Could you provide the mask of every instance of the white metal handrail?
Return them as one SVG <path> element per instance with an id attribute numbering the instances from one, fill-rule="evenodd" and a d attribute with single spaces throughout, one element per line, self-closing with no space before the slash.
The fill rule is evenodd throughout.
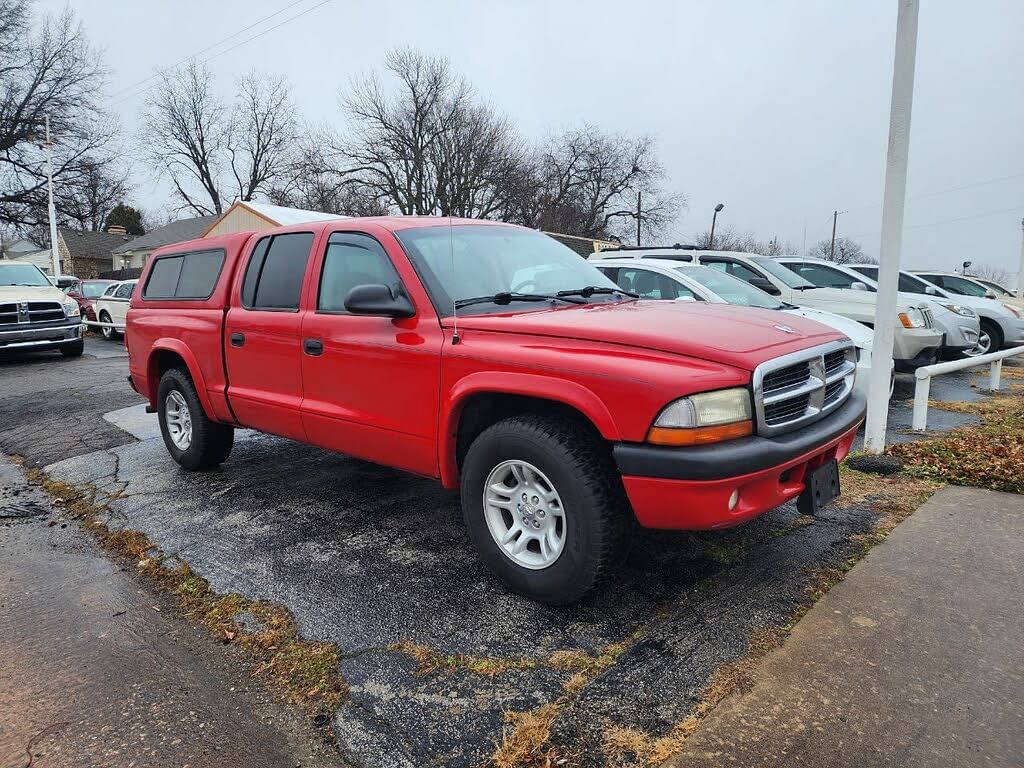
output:
<path id="1" fill-rule="evenodd" d="M 918 368 L 915 373 L 917 379 L 915 389 L 912 425 L 913 431 L 926 431 L 931 377 L 988 363 L 990 366 L 989 389 L 995 391 L 1001 388 L 1002 360 L 1008 357 L 1024 354 L 1024 345 L 967 359 L 944 362 Z"/>

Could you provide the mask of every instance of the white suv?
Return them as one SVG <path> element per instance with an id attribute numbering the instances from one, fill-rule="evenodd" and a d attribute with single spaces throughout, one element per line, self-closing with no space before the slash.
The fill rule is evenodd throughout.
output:
<path id="1" fill-rule="evenodd" d="M 948 359 L 979 354 L 980 325 L 977 313 L 963 302 L 958 302 L 939 295 L 938 291 L 930 291 L 928 284 L 908 273 L 901 272 L 898 287 L 898 302 L 906 304 L 925 303 L 931 311 L 936 327 L 945 334 L 941 354 Z M 787 256 L 778 257 L 778 261 L 818 286 L 826 287 L 851 288 L 853 284 L 860 283 L 871 293 L 877 293 L 877 265 L 841 265 L 814 258 Z"/>
<path id="2" fill-rule="evenodd" d="M 873 328 L 875 320 L 875 295 L 867 291 L 817 287 L 772 258 L 742 252 L 698 250 L 682 246 L 656 248 L 624 248 L 601 251 L 590 256 L 591 260 L 631 258 L 635 259 L 654 258 L 701 264 L 733 275 L 777 297 L 786 303 L 835 313 Z M 897 371 L 911 371 L 920 366 L 935 363 L 942 340 L 942 332 L 936 329 L 927 302 L 899 305 L 892 321 L 895 325 L 894 358 Z"/>
<path id="3" fill-rule="evenodd" d="M 1005 347 L 1024 345 L 1024 311 L 1019 307 L 1007 302 L 1003 302 L 991 297 L 995 295 L 994 291 L 961 275 L 935 271 L 920 271 L 914 270 L 913 274 L 939 288 L 948 295 L 955 295 L 958 301 L 969 304 L 980 315 L 983 334 L 990 337 L 990 351 L 995 351 Z"/>

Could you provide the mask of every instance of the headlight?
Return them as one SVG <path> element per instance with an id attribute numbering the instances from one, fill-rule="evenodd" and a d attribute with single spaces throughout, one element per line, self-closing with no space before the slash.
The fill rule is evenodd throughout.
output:
<path id="1" fill-rule="evenodd" d="M 1002 304 L 1014 317 L 1018 318 L 1022 317 L 1019 309 L 1008 304 Z"/>
<path id="2" fill-rule="evenodd" d="M 63 307 L 64 313 L 66 318 L 76 317 L 80 316 L 80 308 L 77 302 L 72 300 L 73 301 L 67 301 L 63 303 Z"/>
<path id="3" fill-rule="evenodd" d="M 904 328 L 922 328 L 926 325 L 923 313 L 917 307 L 910 307 L 904 312 L 899 312 L 898 317 Z"/>
<path id="4" fill-rule="evenodd" d="M 950 311 L 965 317 L 975 317 L 976 313 L 969 307 L 952 303 L 936 302 L 942 307 Z"/>
<path id="5" fill-rule="evenodd" d="M 752 434 L 750 393 L 743 387 L 696 394 L 675 400 L 662 410 L 648 433 L 648 442 L 661 445 L 696 445 L 718 442 Z"/>

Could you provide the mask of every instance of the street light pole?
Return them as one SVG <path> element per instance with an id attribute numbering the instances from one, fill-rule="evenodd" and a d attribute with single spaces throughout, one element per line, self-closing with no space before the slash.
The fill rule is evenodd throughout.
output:
<path id="1" fill-rule="evenodd" d="M 715 206 L 713 216 L 712 224 L 709 237 L 708 249 L 713 251 L 715 226 L 716 225 L 717 213 L 721 211 L 724 207 L 724 203 L 720 203 Z"/>
<path id="2" fill-rule="evenodd" d="M 834 261 L 835 242 L 836 234 L 837 222 L 837 218 L 839 214 L 838 210 L 834 210 L 833 223 L 830 252 L 830 256 L 829 260 Z"/>
<path id="3" fill-rule="evenodd" d="M 873 343 L 869 384 L 865 446 L 866 453 L 878 455 L 884 452 L 888 410 L 890 376 L 897 306 L 897 293 L 904 214 L 919 10 L 918 0 L 898 0 L 898 7 L 887 160 L 885 179 Z"/>
<path id="4" fill-rule="evenodd" d="M 49 116 L 45 116 L 45 140 L 42 146 L 46 151 L 46 166 L 48 193 L 48 210 L 50 237 L 52 269 L 53 278 L 57 278 L 60 274 L 60 266 L 57 233 L 56 217 L 53 194 L 52 161 L 52 153 L 53 143 L 50 137 Z"/>

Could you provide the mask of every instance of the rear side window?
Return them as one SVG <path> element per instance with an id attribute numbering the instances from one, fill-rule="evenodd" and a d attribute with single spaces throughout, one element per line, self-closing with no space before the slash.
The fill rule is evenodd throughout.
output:
<path id="1" fill-rule="evenodd" d="M 206 299 L 211 297 L 226 256 L 223 250 L 209 250 L 159 258 L 154 264 L 143 291 L 143 297 L 147 299 Z"/>
<path id="2" fill-rule="evenodd" d="M 176 289 L 182 266 L 183 257 L 175 257 L 171 258 L 165 257 L 157 260 L 154 264 L 144 290 L 143 297 L 147 299 L 166 298 L 174 298 Z"/>
<path id="3" fill-rule="evenodd" d="M 124 283 L 118 287 L 114 296 L 115 298 L 124 299 L 130 298 L 135 287 L 136 283 L 132 282 L 133 283 Z"/>
<path id="4" fill-rule="evenodd" d="M 242 300 L 243 306 L 252 309 L 280 309 L 293 310 L 298 309 L 300 294 L 313 239 L 313 233 L 289 233 L 264 239 L 258 243 L 251 258 L 243 281 Z"/>
<path id="5" fill-rule="evenodd" d="M 345 312 L 344 301 L 353 287 L 366 284 L 384 284 L 397 291 L 400 279 L 384 249 L 375 239 L 367 235 L 355 233 L 335 233 L 330 238 L 327 248 L 321 277 L 317 310 L 329 312 Z"/>

